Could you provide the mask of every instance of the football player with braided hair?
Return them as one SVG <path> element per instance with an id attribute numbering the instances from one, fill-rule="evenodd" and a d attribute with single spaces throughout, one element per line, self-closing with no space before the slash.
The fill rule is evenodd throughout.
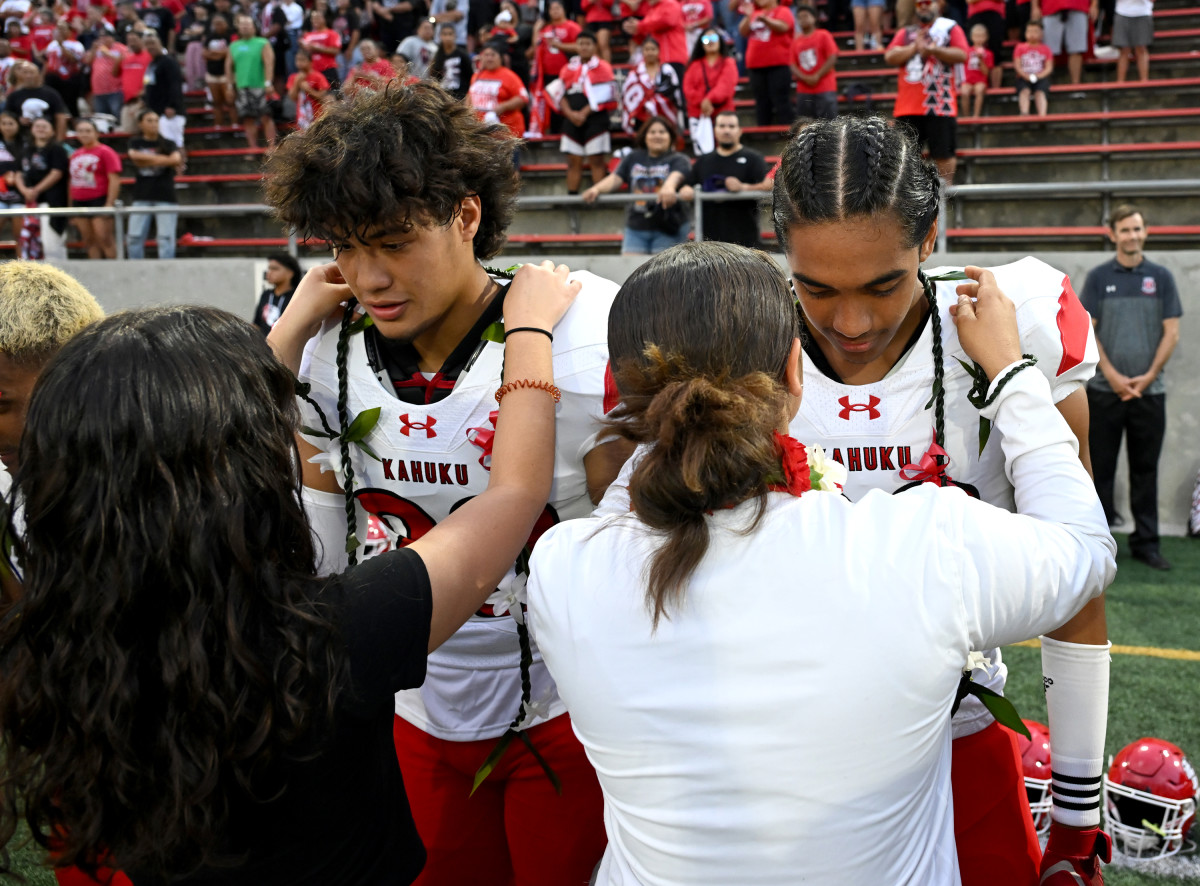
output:
<path id="1" fill-rule="evenodd" d="M 395 740 L 404 781 L 428 859 L 420 885 L 585 883 L 604 849 L 602 802 L 598 784 L 523 619 L 528 552 L 549 524 L 588 513 L 628 455 L 628 445 L 599 437 L 606 396 L 606 317 L 617 286 L 588 273 L 576 274 L 583 292 L 554 331 L 505 327 L 504 304 L 509 275 L 483 266 L 501 250 L 520 186 L 507 127 L 483 122 L 439 86 L 425 83 L 364 94 L 331 108 L 307 130 L 289 137 L 271 158 L 265 193 L 283 222 L 304 234 L 333 242 L 336 261 L 309 271 L 269 341 L 300 379 L 305 498 L 330 571 L 357 558 L 366 535 L 367 512 L 380 517 L 396 545 L 410 544 L 487 486 L 506 337 L 551 335 L 556 375 L 556 457 L 553 489 L 525 551 L 485 605 L 430 658 L 424 686 L 396 696 Z M 322 323 L 340 303 L 349 303 L 339 319 Z"/>
<path id="2" fill-rule="evenodd" d="M 1000 439 L 979 412 L 988 378 L 964 353 L 948 313 L 959 280 L 994 281 L 1015 304 L 1023 349 L 1050 382 L 1057 407 L 1078 439 L 1080 459 L 1088 466 L 1086 384 L 1099 359 L 1090 323 L 1065 274 L 1033 258 L 990 269 L 921 271 L 936 244 L 940 183 L 936 168 L 902 132 L 882 118 L 843 117 L 809 125 L 786 146 L 774 184 L 774 225 L 789 264 L 798 307 L 809 336 L 804 355 L 805 397 L 791 430 L 797 438 L 822 445 L 849 470 L 846 494 L 855 501 L 872 488 L 895 492 L 922 482 L 953 486 L 993 504 L 1014 509 L 1013 487 L 1005 471 Z M 1051 733 L 1055 741 L 1052 828 L 1042 861 L 1026 798 L 1014 735 L 998 725 L 982 700 L 1002 692 L 1006 673 L 997 650 L 984 650 L 953 718 L 953 776 L 956 835 L 963 886 L 1102 883 L 1098 859 L 1108 860 L 1110 842 L 1098 827 L 1108 687 L 1109 645 L 1102 596 L 1057 630 L 1042 638 L 1042 658 Z"/>

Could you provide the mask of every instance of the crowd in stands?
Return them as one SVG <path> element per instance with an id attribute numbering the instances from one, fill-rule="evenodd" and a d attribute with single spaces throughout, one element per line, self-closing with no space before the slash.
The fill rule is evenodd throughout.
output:
<path id="1" fill-rule="evenodd" d="M 204 91 L 214 125 L 202 137 L 220 138 L 224 127 L 240 123 L 249 148 L 274 145 L 281 127 L 308 127 L 326 104 L 393 84 L 431 78 L 518 137 L 561 136 L 568 193 L 582 193 L 585 165 L 594 187 L 618 167 L 609 132 L 622 130 L 645 146 L 648 125 L 662 120 L 676 151 L 690 146 L 697 157 L 716 151 L 716 116 L 732 109 L 740 78 L 748 82 L 757 126 L 788 126 L 797 118 L 833 118 L 838 112 L 838 46 L 830 29 L 853 25 L 852 49 L 885 50 L 884 61 L 899 72 L 895 114 L 913 128 L 948 182 L 953 179 L 959 99 L 974 117 L 984 113 L 988 90 L 1002 86 L 1004 65 L 1011 61 L 1020 114 L 1048 113 L 1049 84 L 1061 69 L 1077 84 L 1092 21 L 1102 14 L 1099 0 L 930 0 L 834 0 L 818 7 L 785 0 L 362 0 L 123 0 L 4 1 L 0 7 L 0 83 L 5 117 L 0 118 L 2 205 L 105 206 L 119 198 L 121 158 L 99 144 L 107 132 L 127 132 L 154 143 L 152 162 L 144 149 L 126 148 L 135 178 L 133 201 L 148 205 L 173 202 L 174 175 L 186 169 L 185 94 Z M 1150 0 L 1120 0 L 1102 15 L 1111 22 L 1120 80 L 1134 58 L 1140 78 L 1148 77 L 1148 46 L 1153 34 Z M 14 240 L 27 242 L 27 257 L 65 255 L 63 217 L 43 217 L 41 223 L 14 222 Z M 110 223 L 82 218 L 76 227 L 90 257 L 114 255 Z M 158 214 L 159 257 L 171 256 L 174 215 Z M 136 244 L 150 219 L 145 214 L 131 224 L 131 255 L 142 251 Z"/>

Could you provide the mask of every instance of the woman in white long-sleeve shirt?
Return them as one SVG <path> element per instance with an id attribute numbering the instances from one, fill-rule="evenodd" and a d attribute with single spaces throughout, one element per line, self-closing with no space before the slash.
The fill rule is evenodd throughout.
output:
<path id="1" fill-rule="evenodd" d="M 1053 405 L 1045 378 L 1024 366 L 1012 305 L 985 270 L 972 269 L 955 314 L 960 341 L 992 381 L 983 415 L 998 424 L 1020 514 L 1003 512 L 955 490 L 924 486 L 897 497 L 873 491 L 853 505 L 832 489 L 837 467 L 784 435 L 802 394 L 799 330 L 785 279 L 769 257 L 723 244 L 678 246 L 641 266 L 623 286 L 610 315 L 609 344 L 623 403 L 613 415 L 619 434 L 648 446 L 629 480 L 629 514 L 561 523 L 542 536 L 533 557 L 529 593 L 532 628 L 604 790 L 609 846 L 599 871 L 599 884 L 871 884 L 958 884 L 952 825 L 949 712 L 969 651 L 1016 642 L 1060 625 L 1112 581 L 1114 546 L 1071 432 Z"/>

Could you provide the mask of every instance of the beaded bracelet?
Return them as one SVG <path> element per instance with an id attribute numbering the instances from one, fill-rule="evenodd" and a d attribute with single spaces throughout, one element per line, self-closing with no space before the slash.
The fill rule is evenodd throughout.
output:
<path id="1" fill-rule="evenodd" d="M 556 404 L 561 401 L 561 391 L 556 386 L 549 382 L 520 379 L 503 384 L 495 393 L 495 398 L 498 404 L 506 394 L 514 390 L 527 388 L 543 390 L 551 396 Z"/>
<path id="2" fill-rule="evenodd" d="M 1019 372 L 1038 363 L 1037 357 L 1031 354 L 1022 354 L 1023 361 L 1016 365 L 997 382 L 990 396 L 986 396 L 988 387 L 986 376 L 982 373 L 977 377 L 971 390 L 968 394 L 968 401 L 981 410 L 993 403 L 1006 384 Z"/>
<path id="3" fill-rule="evenodd" d="M 506 331 L 504 336 L 505 340 L 512 334 L 519 332 L 534 332 L 542 334 L 546 336 L 553 342 L 553 334 L 548 330 L 537 327 L 517 327 Z"/>

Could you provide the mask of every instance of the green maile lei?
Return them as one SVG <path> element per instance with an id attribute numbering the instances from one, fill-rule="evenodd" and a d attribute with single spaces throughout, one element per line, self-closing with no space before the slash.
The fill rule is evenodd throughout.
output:
<path id="1" fill-rule="evenodd" d="M 972 676 L 975 668 L 990 666 L 991 662 L 979 653 L 973 652 L 969 655 L 951 711 L 952 717 L 967 694 L 978 698 L 994 719 L 1010 730 L 1031 739 L 1030 733 L 1010 700 L 990 688 L 974 682 Z M 1037 360 L 1030 355 L 1023 355 L 1025 360 L 1004 377 L 991 398 L 987 398 L 988 378 L 979 363 L 969 364 L 959 358 L 955 358 L 974 381 L 967 400 L 980 409 L 989 404 L 1011 376 Z M 940 341 L 940 318 L 933 288 L 934 283 L 966 281 L 970 279 L 961 269 L 932 276 L 921 275 L 936 325 L 935 334 Z M 935 400 L 944 394 L 941 346 L 935 348 L 935 378 L 932 395 L 925 408 L 932 408 Z M 991 421 L 981 416 L 979 420 L 978 444 L 981 455 L 990 436 Z M 935 432 L 938 444 L 942 446 L 943 428 L 938 420 Z"/>
<path id="2" fill-rule="evenodd" d="M 517 624 L 520 653 L 521 701 L 516 716 L 476 774 L 471 792 L 473 794 L 493 770 L 514 739 L 518 739 L 525 745 L 544 771 L 558 794 L 562 793 L 561 781 L 524 730 L 519 728 L 532 711 L 530 670 L 533 660 L 531 643 L 520 602 L 514 598 L 509 601 L 509 612 Z M 300 427 L 303 434 L 337 442 L 342 452 L 348 453 L 348 447 L 353 444 L 376 461 L 382 460 L 364 440 L 380 421 L 381 406 L 361 411 L 339 432 L 335 432 L 320 407 L 311 396 L 310 385 L 296 380 L 297 394 L 314 409 L 323 428 Z M 339 415 L 344 407 L 346 396 L 346 359 L 349 339 L 372 326 L 373 321 L 368 314 L 351 320 L 354 306 L 352 302 L 347 308 L 339 338 L 337 358 L 339 381 Z M 358 542 L 353 499 L 354 475 L 348 458 L 342 458 L 335 466 L 332 453 L 328 453 L 331 465 L 341 477 L 347 504 L 348 531 L 346 547 L 350 565 L 356 565 Z M 505 326 L 502 318 L 486 327 L 481 334 L 481 341 L 505 344 Z M 516 574 L 528 580 L 531 549 L 527 543 L 518 556 L 514 567 Z M 513 266 L 505 269 L 483 268 L 490 276 L 511 280 L 519 266 Z"/>

